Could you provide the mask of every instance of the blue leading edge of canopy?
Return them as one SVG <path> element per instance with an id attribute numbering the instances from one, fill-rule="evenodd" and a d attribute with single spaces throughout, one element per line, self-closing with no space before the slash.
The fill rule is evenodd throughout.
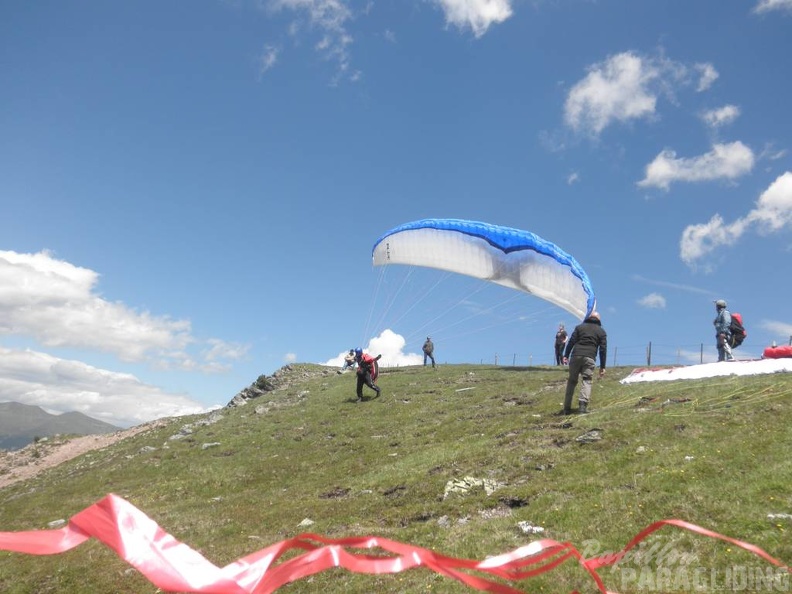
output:
<path id="1" fill-rule="evenodd" d="M 531 250 L 555 259 L 560 264 L 567 266 L 574 275 L 579 278 L 588 297 L 587 302 L 587 315 L 593 311 L 596 301 L 590 279 L 578 262 L 570 255 L 562 250 L 556 245 L 528 231 L 481 222 L 453 219 L 425 219 L 401 225 L 390 230 L 381 236 L 374 244 L 372 251 L 386 238 L 399 232 L 429 228 L 433 229 L 453 231 L 479 238 L 507 254 L 523 250 Z"/>

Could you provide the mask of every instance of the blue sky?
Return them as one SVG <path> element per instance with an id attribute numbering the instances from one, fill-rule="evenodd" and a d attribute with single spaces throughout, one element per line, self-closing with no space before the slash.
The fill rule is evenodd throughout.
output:
<path id="1" fill-rule="evenodd" d="M 699 363 L 715 360 L 712 299 L 722 298 L 744 316 L 749 335 L 737 356 L 756 358 L 770 342 L 787 343 L 792 333 L 790 258 L 792 254 L 792 87 L 792 0 L 641 2 L 570 0 L 263 0 L 133 1 L 2 2 L 0 10 L 0 398 L 60 411 L 75 410 L 122 426 L 224 405 L 241 389 L 290 362 L 334 363 L 347 349 L 359 346 L 382 353 L 386 365 L 418 363 L 421 343 L 431 333 L 439 363 L 551 364 L 556 325 L 577 323 L 566 311 L 533 296 L 432 270 L 371 266 L 373 241 L 396 225 L 424 218 L 460 218 L 530 230 L 572 254 L 590 276 L 609 338 L 611 364 L 641 366 L 650 342 L 655 363 Z"/>

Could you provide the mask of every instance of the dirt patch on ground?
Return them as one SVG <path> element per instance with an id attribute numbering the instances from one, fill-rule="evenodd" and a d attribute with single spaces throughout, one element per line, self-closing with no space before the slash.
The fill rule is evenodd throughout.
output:
<path id="1" fill-rule="evenodd" d="M 109 446 L 140 433 L 164 424 L 166 421 L 153 421 L 130 429 L 111 433 L 74 437 L 67 439 L 59 437 L 52 437 L 27 446 L 19 450 L 7 451 L 0 451 L 0 489 L 21 481 L 35 477 L 42 472 L 55 467 L 82 454 Z"/>

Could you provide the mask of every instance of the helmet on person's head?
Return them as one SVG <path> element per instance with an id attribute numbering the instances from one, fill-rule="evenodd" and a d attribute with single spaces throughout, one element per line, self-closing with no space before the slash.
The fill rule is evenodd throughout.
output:
<path id="1" fill-rule="evenodd" d="M 717 308 L 726 308 L 727 306 L 727 302 L 724 300 L 720 299 L 715 301 L 714 302 Z"/>
<path id="2" fill-rule="evenodd" d="M 594 318 L 598 320 L 601 320 L 600 315 L 597 311 L 593 311 L 589 316 L 590 318 Z"/>
<path id="3" fill-rule="evenodd" d="M 362 349 L 358 348 L 354 351 L 356 357 L 358 357 L 362 356 L 363 352 Z"/>

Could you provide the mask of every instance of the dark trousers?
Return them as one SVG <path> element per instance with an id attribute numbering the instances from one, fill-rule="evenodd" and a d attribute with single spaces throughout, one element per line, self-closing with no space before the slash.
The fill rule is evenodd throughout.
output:
<path id="1" fill-rule="evenodd" d="M 556 365 L 563 365 L 563 353 L 565 345 L 564 343 L 555 345 L 555 353 Z"/>
<path id="2" fill-rule="evenodd" d="M 378 395 L 381 389 L 375 385 L 372 380 L 370 372 L 367 369 L 365 372 L 357 374 L 357 382 L 356 393 L 358 398 L 362 398 L 363 394 L 363 386 L 365 385 L 375 391 Z"/>
<path id="3" fill-rule="evenodd" d="M 432 365 L 432 367 L 435 367 L 435 360 L 432 353 L 425 352 L 424 355 L 424 366 L 427 365 L 427 358 L 431 359 Z"/>

